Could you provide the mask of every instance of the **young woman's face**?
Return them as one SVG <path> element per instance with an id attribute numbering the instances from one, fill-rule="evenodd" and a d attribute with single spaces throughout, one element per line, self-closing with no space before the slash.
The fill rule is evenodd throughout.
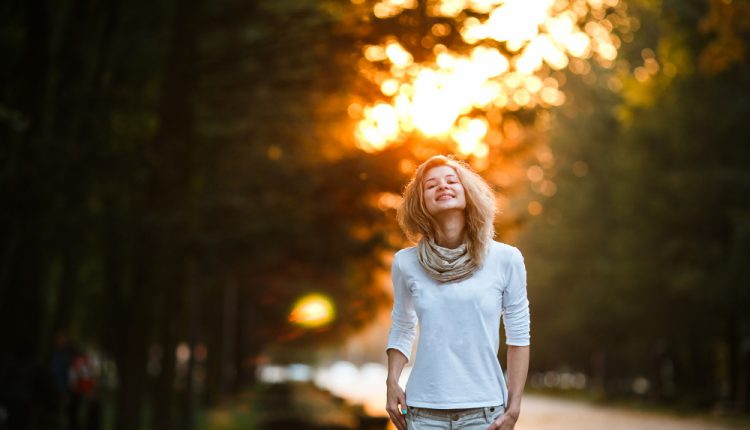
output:
<path id="1" fill-rule="evenodd" d="M 422 183 L 424 201 L 428 212 L 433 216 L 435 216 L 442 212 L 452 210 L 465 210 L 466 204 L 464 189 L 455 170 L 451 167 L 446 165 L 441 165 L 429 169 L 424 176 Z"/>

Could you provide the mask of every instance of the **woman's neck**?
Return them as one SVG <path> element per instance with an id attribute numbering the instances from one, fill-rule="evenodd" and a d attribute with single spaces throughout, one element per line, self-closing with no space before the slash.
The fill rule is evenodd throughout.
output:
<path id="1" fill-rule="evenodd" d="M 435 230 L 436 236 L 434 239 L 437 245 L 447 248 L 455 248 L 461 245 L 464 241 L 465 227 L 465 215 L 464 211 L 447 211 L 436 218 Z"/>

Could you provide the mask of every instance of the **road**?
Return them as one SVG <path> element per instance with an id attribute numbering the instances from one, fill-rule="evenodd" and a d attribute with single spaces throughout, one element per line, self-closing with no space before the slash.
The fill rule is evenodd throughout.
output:
<path id="1" fill-rule="evenodd" d="M 522 415 L 514 430 L 742 430 L 749 430 L 750 426 L 732 425 L 719 423 L 715 420 L 682 417 L 666 414 L 603 406 L 577 401 L 537 395 L 524 394 Z M 395 426 L 389 425 L 388 430 L 394 430 Z"/>
<path id="2" fill-rule="evenodd" d="M 729 430 L 750 429 L 750 426 L 732 426 L 703 419 L 678 417 L 664 414 L 600 406 L 588 403 L 534 395 L 524 395 L 522 415 L 514 430 Z"/>
<path id="3" fill-rule="evenodd" d="M 707 417 L 684 417 L 666 412 L 645 411 L 620 407 L 609 407 L 581 401 L 569 400 L 556 397 L 527 394 L 523 398 L 522 415 L 514 430 L 743 430 L 750 430 L 750 424 L 731 424 Z M 267 385 L 257 391 L 255 399 L 257 428 L 278 430 L 327 428 L 346 429 L 396 429 L 392 424 L 386 426 L 387 419 L 366 422 L 341 398 L 307 383 Z"/>

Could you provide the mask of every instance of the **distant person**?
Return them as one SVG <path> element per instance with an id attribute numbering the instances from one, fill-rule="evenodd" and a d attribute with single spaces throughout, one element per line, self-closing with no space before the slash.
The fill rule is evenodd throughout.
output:
<path id="1" fill-rule="evenodd" d="M 52 383 L 54 387 L 55 395 L 54 409 L 59 417 L 64 415 L 68 423 L 65 427 L 61 422 L 55 427 L 60 429 L 67 428 L 76 429 L 70 425 L 72 396 L 70 384 L 70 370 L 77 347 L 72 343 L 66 330 L 60 329 L 55 334 L 53 347 L 50 362 L 50 368 Z"/>
<path id="2" fill-rule="evenodd" d="M 60 398 L 62 399 L 66 397 L 69 391 L 69 371 L 73 357 L 76 348 L 71 344 L 66 330 L 58 330 L 55 335 L 51 358 L 50 369 L 54 387 Z"/>
<path id="3" fill-rule="evenodd" d="M 434 156 L 420 165 L 404 192 L 404 199 L 397 212 L 398 221 L 408 237 L 418 245 L 396 252 L 392 265 L 394 296 L 392 323 L 387 345 L 388 367 L 386 411 L 398 430 L 446 429 L 459 428 L 466 430 L 513 430 L 519 417 L 522 396 L 528 372 L 530 336 L 530 318 L 526 287 L 526 273 L 523 256 L 517 248 L 494 240 L 495 197 L 489 185 L 465 163 L 443 156 Z M 418 321 L 420 329 L 418 352 L 404 393 L 397 381 L 410 357 Z M 507 346 L 507 383 L 498 359 L 500 320 L 502 316 Z"/>
<path id="4" fill-rule="evenodd" d="M 96 370 L 90 356 L 76 344 L 72 343 L 64 330 L 60 330 L 55 336 L 55 346 L 52 353 L 51 366 L 53 382 L 58 394 L 59 404 L 64 406 L 67 424 L 65 428 L 69 430 L 79 430 L 83 428 L 81 421 L 85 423 L 85 430 L 99 430 L 101 420 L 101 408 L 96 385 Z M 85 418 L 81 420 L 82 410 Z"/>
<path id="5" fill-rule="evenodd" d="M 82 350 L 78 350 L 73 356 L 69 370 L 69 384 L 71 394 L 69 408 L 69 430 L 77 430 L 82 427 L 80 425 L 81 420 L 80 417 L 81 409 L 85 411 L 84 420 L 86 430 L 97 430 L 100 428 L 101 410 L 96 383 L 96 370 L 91 356 L 86 352 Z"/>

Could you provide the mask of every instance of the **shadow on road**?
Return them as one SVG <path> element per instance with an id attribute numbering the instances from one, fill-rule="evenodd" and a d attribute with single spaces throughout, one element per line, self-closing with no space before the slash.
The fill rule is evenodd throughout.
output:
<path id="1" fill-rule="evenodd" d="M 303 430 L 384 430 L 388 423 L 387 417 L 371 417 L 364 414 L 362 408 L 349 405 L 345 400 L 315 386 L 309 383 L 284 383 L 264 385 L 257 391 L 256 414 L 257 429 L 265 429 L 284 430 L 288 429 Z"/>

